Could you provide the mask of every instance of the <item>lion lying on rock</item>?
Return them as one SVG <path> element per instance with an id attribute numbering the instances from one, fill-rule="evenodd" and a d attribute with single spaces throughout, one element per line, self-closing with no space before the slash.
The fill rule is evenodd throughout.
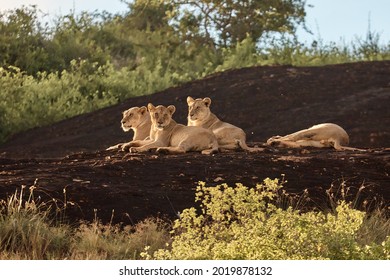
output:
<path id="1" fill-rule="evenodd" d="M 325 123 L 321 124 L 318 124 L 306 129 L 301 130 L 297 132 L 284 136 L 274 136 L 268 139 L 267 142 L 268 145 L 277 146 L 281 146 L 294 148 L 307 147 L 319 147 L 317 148 L 332 147 L 338 150 L 352 150 L 365 151 L 360 149 L 350 147 L 346 146 L 349 144 L 349 137 L 347 133 L 343 128 L 338 125 L 331 123 Z"/>
<path id="2" fill-rule="evenodd" d="M 115 145 L 108 148 L 106 150 L 120 149 L 124 150 L 128 150 L 132 146 L 142 145 L 149 136 L 151 128 L 151 122 L 150 115 L 147 111 L 147 108 L 144 106 L 140 107 L 133 107 L 123 112 L 123 117 L 121 121 L 121 126 L 123 131 L 127 132 L 133 129 L 134 135 L 132 141 Z"/>
<path id="3" fill-rule="evenodd" d="M 199 127 L 190 127 L 178 124 L 171 118 L 176 109 L 175 106 L 171 105 L 167 107 L 160 105 L 156 107 L 152 104 L 148 103 L 148 108 L 151 118 L 152 126 L 149 140 L 146 140 L 146 144 L 139 147 L 131 147 L 129 152 L 145 152 L 153 149 L 157 149 L 157 152 L 178 154 L 181 153 L 185 153 L 189 151 L 199 151 L 203 154 L 210 154 L 218 152 L 218 143 L 216 138 L 212 132 L 206 129 Z"/>
<path id="4" fill-rule="evenodd" d="M 187 103 L 189 108 L 188 113 L 188 126 L 202 127 L 211 130 L 217 138 L 219 147 L 222 150 L 235 150 L 239 148 L 247 151 L 252 152 L 262 151 L 262 148 L 252 148 L 247 146 L 246 141 L 246 135 L 244 131 L 240 128 L 233 125 L 229 123 L 221 121 L 216 115 L 211 112 L 210 107 L 211 103 L 211 99 L 207 97 L 202 99 L 201 98 L 195 99 L 189 96 L 187 98 Z"/>

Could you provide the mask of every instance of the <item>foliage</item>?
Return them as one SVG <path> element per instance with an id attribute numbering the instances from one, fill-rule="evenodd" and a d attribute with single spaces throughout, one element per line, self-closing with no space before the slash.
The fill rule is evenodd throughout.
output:
<path id="1" fill-rule="evenodd" d="M 389 235 L 375 242 L 362 242 L 359 237 L 359 232 L 366 218 L 366 213 L 353 209 L 347 201 L 340 200 L 333 213 L 295 210 L 290 206 L 285 209 L 278 206 L 282 186 L 277 179 L 273 180 L 265 179 L 263 183 L 258 185 L 254 188 L 247 188 L 241 184 L 231 187 L 224 184 L 214 187 L 206 187 L 205 183 L 200 183 L 197 189 L 196 200 L 200 202 L 200 213 L 194 208 L 185 209 L 180 215 L 180 219 L 175 221 L 173 229 L 173 241 L 169 248 L 160 250 L 153 254 L 143 253 L 146 258 L 169 259 L 390 259 L 390 239 Z"/>
<path id="2" fill-rule="evenodd" d="M 36 6 L 32 6 L 28 8 L 24 7 L 16 10 L 8 14 L 4 14 L 0 13 L 0 63 L 3 65 L 13 65 L 27 70 L 33 73 L 41 70 L 41 66 L 44 61 L 48 59 L 47 53 L 45 50 L 45 35 L 48 30 L 48 26 L 43 26 L 39 20 L 38 14 Z"/>
<path id="3" fill-rule="evenodd" d="M 179 27 L 189 27 L 189 31 L 194 32 L 193 25 L 200 26 L 199 33 L 203 35 L 206 39 L 217 41 L 217 44 L 226 47 L 233 45 L 240 42 L 249 36 L 256 42 L 267 33 L 271 32 L 284 33 L 294 33 L 296 27 L 301 24 L 304 24 L 305 12 L 305 1 L 301 0 L 295 0 L 285 1 L 281 0 L 261 1 L 252 0 L 236 1 L 212 0 L 191 1 L 187 0 L 175 0 L 173 2 L 177 7 L 170 16 L 180 22 Z"/>
<path id="4" fill-rule="evenodd" d="M 111 83 L 110 88 L 105 87 L 105 85 L 102 81 L 105 77 L 105 72 L 110 70 L 106 67 L 97 67 L 93 64 L 94 76 L 83 72 L 83 68 L 88 67 L 84 62 L 78 63 L 74 60 L 73 69 L 69 72 L 65 70 L 60 73 L 55 73 L 37 72 L 37 78 L 24 74 L 19 68 L 11 67 L 8 70 L 4 69 L 0 69 L 0 86 L 3 90 L 0 92 L 4 121 L 1 126 L 8 130 L 3 131 L 2 137 L 7 136 L 11 131 L 15 132 L 29 128 L 54 122 L 79 114 L 95 110 L 103 106 L 116 103 L 118 101 L 110 93 L 111 89 L 117 88 L 117 83 Z M 115 78 L 111 76 L 106 76 L 107 78 L 115 81 Z M 123 86 L 126 91 L 128 87 Z"/>
<path id="5" fill-rule="evenodd" d="M 260 60 L 260 58 L 256 51 L 256 45 L 252 38 L 248 36 L 248 37 L 241 42 L 238 42 L 234 48 L 227 48 L 223 49 L 222 54 L 223 55 L 222 64 L 218 65 L 215 70 L 217 72 L 235 68 L 240 68 L 252 66 L 258 64 Z"/>

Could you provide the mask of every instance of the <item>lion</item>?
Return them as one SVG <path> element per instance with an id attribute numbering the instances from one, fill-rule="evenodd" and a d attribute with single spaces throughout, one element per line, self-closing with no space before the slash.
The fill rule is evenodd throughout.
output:
<path id="1" fill-rule="evenodd" d="M 281 146 L 294 148 L 307 147 L 316 147 L 321 148 L 332 147 L 337 150 L 354 150 L 365 151 L 360 149 L 350 147 L 346 146 L 349 144 L 349 137 L 347 133 L 343 128 L 336 124 L 332 123 L 321 123 L 323 124 L 318 124 L 306 129 L 301 130 L 291 134 L 284 136 L 273 136 L 267 140 L 267 145 L 277 146 Z"/>
<path id="2" fill-rule="evenodd" d="M 218 152 L 218 142 L 214 134 L 210 131 L 206 129 L 198 127 L 190 127 L 179 124 L 172 118 L 172 116 L 176 110 L 175 106 L 171 105 L 167 107 L 159 105 L 156 108 L 153 104 L 149 103 L 148 108 L 150 114 L 152 125 L 151 131 L 153 134 L 146 145 L 130 148 L 130 152 L 145 152 L 154 149 L 158 152 L 163 153 L 179 154 L 191 151 L 199 151 L 203 154 L 212 154 Z"/>
<path id="3" fill-rule="evenodd" d="M 246 143 L 246 135 L 244 131 L 240 128 L 229 123 L 221 121 L 216 115 L 212 113 L 210 109 L 211 101 L 210 97 L 194 99 L 190 96 L 187 97 L 188 111 L 188 126 L 202 127 L 211 130 L 215 135 L 217 139 L 220 150 L 235 150 L 239 148 L 251 152 L 255 152 L 265 150 L 261 148 L 256 148 L 248 147 Z"/>
<path id="4" fill-rule="evenodd" d="M 115 145 L 108 148 L 106 150 L 120 149 L 124 150 L 128 150 L 132 146 L 138 146 L 143 144 L 145 140 L 149 138 L 151 128 L 151 124 L 150 115 L 147 111 L 146 105 L 141 107 L 133 107 L 123 112 L 123 117 L 121 121 L 121 127 L 125 133 L 126 132 L 133 130 L 134 133 L 132 141 Z"/>

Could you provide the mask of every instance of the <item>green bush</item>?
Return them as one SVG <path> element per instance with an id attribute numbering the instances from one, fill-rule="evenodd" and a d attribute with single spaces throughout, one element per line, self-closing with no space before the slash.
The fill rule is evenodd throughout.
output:
<path id="1" fill-rule="evenodd" d="M 222 51 L 223 60 L 222 58 L 222 64 L 217 66 L 215 70 L 216 72 L 223 71 L 229 69 L 248 67 L 256 65 L 261 61 L 259 56 L 256 50 L 256 43 L 249 36 L 241 42 L 238 42 L 234 48 L 224 48 Z"/>
<path id="2" fill-rule="evenodd" d="M 68 118 L 115 104 L 127 98 L 151 93 L 165 88 L 178 82 L 172 80 L 173 74 L 162 71 L 159 65 L 152 70 L 140 68 L 133 70 L 125 68 L 116 71 L 110 62 L 100 67 L 96 62 L 92 64 L 86 61 L 72 61 L 72 67 L 69 71 L 64 70 L 60 73 L 53 73 L 39 72 L 36 77 L 28 75 L 16 67 L 0 68 L 0 115 L 0 143 L 5 141 L 9 135 L 31 128 L 50 124 Z"/>
<path id="3" fill-rule="evenodd" d="M 390 236 L 386 237 L 380 241 L 368 243 L 360 241 L 359 232 L 365 220 L 366 213 L 353 209 L 347 201 L 340 200 L 333 213 L 315 212 L 303 212 L 299 210 L 295 210 L 290 206 L 285 209 L 278 207 L 282 186 L 277 179 L 273 180 L 266 179 L 262 184 L 258 184 L 255 188 L 247 188 L 241 184 L 231 187 L 224 185 L 213 187 L 206 187 L 205 183 L 200 183 L 197 189 L 196 200 L 200 202 L 200 213 L 194 208 L 185 209 L 174 223 L 172 244 L 168 248 L 159 250 L 153 254 L 144 253 L 143 257 L 159 259 L 390 259 Z"/>

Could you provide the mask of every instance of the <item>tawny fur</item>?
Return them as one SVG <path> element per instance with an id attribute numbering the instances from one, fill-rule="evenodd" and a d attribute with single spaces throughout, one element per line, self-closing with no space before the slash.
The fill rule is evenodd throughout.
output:
<path id="1" fill-rule="evenodd" d="M 144 106 L 140 107 L 133 107 L 123 112 L 123 116 L 121 122 L 121 126 L 123 131 L 127 132 L 133 130 L 134 133 L 132 141 L 118 144 L 107 148 L 107 150 L 112 150 L 117 149 L 128 150 L 130 147 L 142 145 L 144 143 L 145 139 L 149 138 L 151 128 L 151 124 L 150 115 L 147 111 L 147 108 Z"/>
<path id="2" fill-rule="evenodd" d="M 244 131 L 240 128 L 229 123 L 221 121 L 216 115 L 212 113 L 210 109 L 211 101 L 210 97 L 194 99 L 188 95 L 187 99 L 188 109 L 188 126 L 202 127 L 211 130 L 217 138 L 219 147 L 222 150 L 231 150 L 242 149 L 251 152 L 255 152 L 262 151 L 262 148 L 256 148 L 248 147 L 246 143 L 246 135 Z"/>
<path id="3" fill-rule="evenodd" d="M 173 120 L 172 116 L 176 110 L 175 106 L 171 105 L 167 107 L 160 105 L 156 107 L 152 104 L 148 104 L 148 108 L 152 123 L 151 136 L 147 144 L 139 147 L 134 147 L 130 148 L 130 152 L 145 152 L 153 149 L 157 149 L 157 152 L 166 153 L 171 153 L 175 154 L 184 153 L 191 151 L 199 151 L 203 154 L 210 154 L 218 152 L 218 143 L 216 138 L 212 132 L 206 129 L 198 127 L 188 127 L 177 123 Z"/>
<path id="4" fill-rule="evenodd" d="M 343 128 L 336 124 L 330 123 L 321 123 L 323 124 L 318 124 L 306 129 L 301 130 L 294 133 L 283 136 L 274 136 L 268 139 L 267 142 L 268 145 L 289 147 L 293 148 L 308 147 L 316 147 L 321 148 L 332 147 L 337 150 L 356 150 L 365 151 L 357 148 L 348 147 L 349 141 L 349 137 L 347 133 Z"/>

